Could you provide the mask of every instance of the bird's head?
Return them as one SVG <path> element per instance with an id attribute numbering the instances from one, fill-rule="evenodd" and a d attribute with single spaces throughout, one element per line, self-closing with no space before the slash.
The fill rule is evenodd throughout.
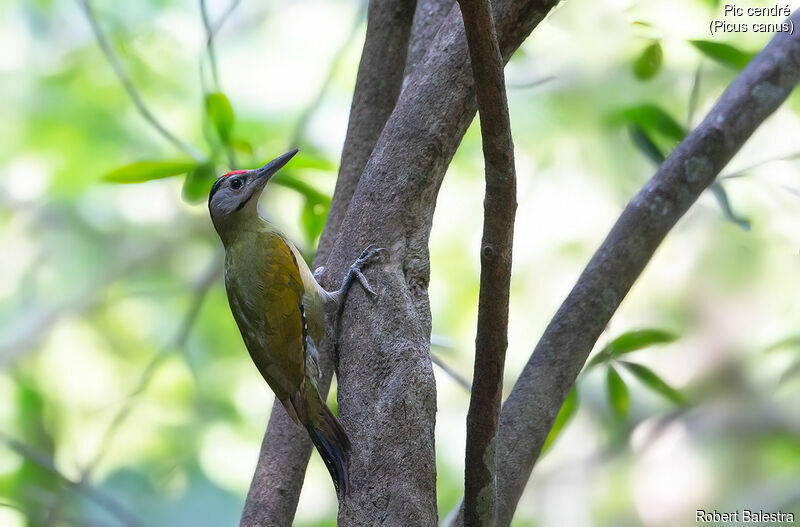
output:
<path id="1" fill-rule="evenodd" d="M 211 217 L 215 227 L 220 235 L 232 229 L 237 229 L 242 221 L 257 216 L 257 202 L 266 184 L 271 178 L 281 168 L 299 151 L 295 149 L 272 160 L 261 168 L 249 170 L 237 170 L 226 174 L 217 179 L 210 191 L 208 204 Z"/>

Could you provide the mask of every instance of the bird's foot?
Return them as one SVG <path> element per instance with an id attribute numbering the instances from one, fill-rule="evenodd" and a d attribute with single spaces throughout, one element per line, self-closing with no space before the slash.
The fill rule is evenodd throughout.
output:
<path id="1" fill-rule="evenodd" d="M 372 296 L 377 296 L 377 294 L 372 288 L 361 270 L 372 262 L 376 256 L 383 252 L 387 252 L 386 248 L 376 248 L 371 245 L 366 248 L 351 266 L 346 275 L 338 292 L 338 295 L 343 302 L 354 280 L 358 280 L 366 292 Z"/>

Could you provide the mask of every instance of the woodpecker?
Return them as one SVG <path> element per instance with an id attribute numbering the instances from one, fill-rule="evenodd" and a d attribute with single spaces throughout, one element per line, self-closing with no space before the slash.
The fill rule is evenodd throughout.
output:
<path id="1" fill-rule="evenodd" d="M 369 294 L 375 295 L 361 270 L 383 249 L 367 248 L 351 266 L 338 291 L 326 291 L 317 280 L 323 268 L 312 273 L 294 244 L 258 212 L 258 200 L 268 181 L 297 153 L 296 149 L 280 156 L 258 169 L 231 171 L 216 180 L 210 191 L 208 204 L 212 221 L 225 249 L 225 284 L 230 308 L 252 360 L 292 420 L 305 428 L 328 469 L 339 497 L 347 495 L 350 441 L 344 429 L 320 396 L 317 385 L 320 375 L 316 345 L 325 335 L 325 314 L 338 315 L 353 281 L 357 279 Z"/>

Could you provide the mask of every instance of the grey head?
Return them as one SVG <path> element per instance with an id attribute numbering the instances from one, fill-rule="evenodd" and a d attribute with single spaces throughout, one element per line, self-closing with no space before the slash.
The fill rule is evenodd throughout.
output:
<path id="1" fill-rule="evenodd" d="M 210 191 L 208 204 L 211 217 L 215 227 L 220 234 L 224 231 L 257 212 L 257 205 L 258 199 L 267 183 L 299 150 L 294 149 L 272 160 L 261 168 L 250 170 L 239 170 L 227 173 L 216 180 Z"/>

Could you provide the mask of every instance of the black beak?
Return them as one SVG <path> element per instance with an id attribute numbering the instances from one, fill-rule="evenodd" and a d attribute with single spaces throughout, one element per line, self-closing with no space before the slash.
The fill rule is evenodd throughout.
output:
<path id="1" fill-rule="evenodd" d="M 256 180 L 261 186 L 265 185 L 267 181 L 284 166 L 288 163 L 288 161 L 299 151 L 296 148 L 274 159 L 262 167 L 256 170 L 255 174 Z"/>

